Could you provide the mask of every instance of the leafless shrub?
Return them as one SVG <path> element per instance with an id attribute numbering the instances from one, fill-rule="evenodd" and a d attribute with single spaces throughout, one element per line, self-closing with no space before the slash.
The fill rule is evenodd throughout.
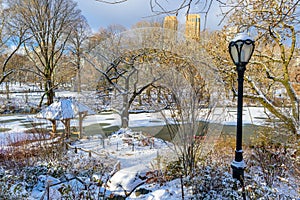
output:
<path id="1" fill-rule="evenodd" d="M 26 166 L 30 166 L 39 161 L 51 161 L 56 160 L 62 156 L 65 149 L 65 145 L 63 140 L 59 137 L 54 138 L 50 138 L 48 130 L 44 128 L 39 125 L 37 126 L 32 123 L 32 128 L 28 130 L 21 134 L 15 134 L 13 137 L 12 134 L 6 138 L 7 144 L 2 146 L 0 153 L 1 160 L 0 164 L 9 168 L 21 167 Z"/>
<path id="2" fill-rule="evenodd" d="M 288 138 L 283 136 L 275 131 L 269 128 L 266 128 L 259 130 L 252 140 L 251 151 L 249 162 L 251 169 L 257 171 L 269 187 L 272 187 L 275 180 L 279 178 L 285 178 L 291 173 L 297 173 L 297 164 L 299 167 L 299 162 L 297 162 L 297 151 L 296 147 L 293 143 L 289 143 Z"/>

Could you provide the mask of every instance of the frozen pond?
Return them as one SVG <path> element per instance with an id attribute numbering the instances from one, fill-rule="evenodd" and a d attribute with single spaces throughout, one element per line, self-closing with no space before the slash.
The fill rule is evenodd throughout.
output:
<path id="1" fill-rule="evenodd" d="M 29 129 L 39 129 L 46 128 L 51 130 L 51 124 L 48 120 L 42 119 L 36 119 L 34 115 L 4 115 L 0 117 L 0 145 L 5 145 L 9 141 L 14 142 L 20 140 L 25 137 L 29 139 L 35 136 L 28 134 L 23 134 Z M 84 131 L 87 135 L 93 135 L 98 134 L 105 135 L 105 129 L 112 130 L 118 130 L 120 127 L 120 120 L 118 115 L 112 112 L 104 112 L 96 115 L 87 116 L 83 121 Z M 132 127 L 158 126 L 163 126 L 164 124 L 163 118 L 161 117 L 159 113 L 140 113 L 136 114 L 130 115 L 130 121 L 129 126 Z M 76 127 L 78 127 L 78 120 L 74 119 L 71 122 L 71 127 L 75 127 L 72 129 L 77 132 Z M 58 131 L 63 131 L 64 127 L 61 121 L 57 121 L 57 127 Z"/>
<path id="2" fill-rule="evenodd" d="M 0 145 L 5 145 L 9 141 L 16 141 L 25 137 L 29 139 L 37 136 L 30 134 L 24 134 L 25 131 L 33 128 L 40 129 L 44 128 L 51 129 L 51 124 L 48 120 L 40 119 L 36 119 L 34 115 L 16 115 L 8 115 L 0 116 Z M 142 131 L 147 134 L 168 140 L 169 138 L 168 131 L 165 125 L 164 119 L 160 113 L 139 113 L 137 114 L 130 114 L 129 127 L 130 128 L 136 131 Z M 84 135 L 100 135 L 104 136 L 119 129 L 121 124 L 119 115 L 112 112 L 104 112 L 99 114 L 88 116 L 83 120 L 84 131 Z M 246 107 L 243 112 L 244 132 L 246 136 L 252 134 L 255 130 L 256 125 L 261 125 L 265 123 L 266 116 L 263 109 L 259 107 L 252 107 L 250 108 Z M 229 134 L 235 134 L 236 114 L 236 108 L 231 108 L 226 110 L 229 113 L 226 118 L 221 120 L 218 129 L 222 132 Z M 79 131 L 75 129 L 78 127 L 78 120 L 75 119 L 71 121 L 71 127 L 74 127 L 72 131 Z M 62 123 L 58 121 L 58 131 L 62 131 L 64 127 Z"/>

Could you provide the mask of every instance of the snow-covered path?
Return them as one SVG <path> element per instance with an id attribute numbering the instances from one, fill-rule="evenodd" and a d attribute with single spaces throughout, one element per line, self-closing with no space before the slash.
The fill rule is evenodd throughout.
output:
<path id="1" fill-rule="evenodd" d="M 132 132 L 130 129 L 125 129 L 120 132 L 113 135 L 107 139 L 96 138 L 81 140 L 72 144 L 73 148 L 75 147 L 79 150 L 90 151 L 94 153 L 105 155 L 116 160 L 118 164 L 118 168 L 116 173 L 112 177 L 108 184 L 111 191 L 112 191 L 116 194 L 124 195 L 124 190 L 129 191 L 133 190 L 133 188 L 140 184 L 143 184 L 144 182 L 141 177 L 145 176 L 146 173 L 155 169 L 160 164 L 158 160 L 162 154 L 170 153 L 171 155 L 171 150 L 168 145 L 172 145 L 162 140 L 156 138 L 148 137 L 143 136 L 141 133 Z"/>
<path id="2" fill-rule="evenodd" d="M 85 151 L 89 151 L 94 152 L 98 154 L 105 154 L 119 161 L 122 169 L 134 167 L 136 171 L 141 170 L 150 170 L 151 166 L 149 162 L 156 158 L 162 153 L 170 150 L 169 146 L 170 144 L 160 139 L 149 137 L 144 136 L 140 133 L 131 133 L 131 129 L 127 129 L 126 133 L 116 134 L 106 139 L 97 136 L 87 139 L 83 139 L 79 141 L 74 143 L 72 146 L 78 149 L 84 149 Z M 141 141 L 151 141 L 154 143 L 145 142 L 144 143 Z M 127 171 L 132 171 L 131 169 Z"/>

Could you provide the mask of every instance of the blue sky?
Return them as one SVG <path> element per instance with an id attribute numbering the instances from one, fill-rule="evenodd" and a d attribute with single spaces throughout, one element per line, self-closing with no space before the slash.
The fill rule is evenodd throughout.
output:
<path id="1" fill-rule="evenodd" d="M 165 15 L 153 16 L 155 15 L 151 10 L 150 4 L 150 0 L 129 0 L 126 2 L 119 4 L 107 4 L 99 2 L 95 0 L 75 0 L 78 4 L 79 9 L 81 9 L 82 13 L 86 18 L 93 31 L 97 31 L 100 27 L 105 28 L 110 25 L 120 24 L 128 28 L 140 21 L 146 20 L 153 21 L 161 20 Z M 210 29 L 218 29 L 217 25 L 220 19 L 216 16 L 219 11 L 219 7 L 215 6 L 210 10 L 210 15 L 207 22 L 207 27 Z M 172 3 L 166 3 L 165 6 L 167 8 L 173 8 L 177 5 L 180 0 L 172 0 Z M 179 16 L 179 21 L 184 22 L 184 17 L 185 11 L 182 11 Z M 193 8 L 195 10 L 199 10 L 200 5 Z"/>

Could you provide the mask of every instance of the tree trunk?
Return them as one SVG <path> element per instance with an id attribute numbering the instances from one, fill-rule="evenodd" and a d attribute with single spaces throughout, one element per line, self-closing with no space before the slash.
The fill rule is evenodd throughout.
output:
<path id="1" fill-rule="evenodd" d="M 52 133 L 56 133 L 57 132 L 56 121 L 57 120 L 50 120 L 52 124 Z"/>
<path id="2" fill-rule="evenodd" d="M 62 120 L 62 121 L 65 127 L 65 135 L 66 139 L 69 139 L 70 137 L 70 120 L 72 119 L 66 119 Z"/>
<path id="3" fill-rule="evenodd" d="M 139 95 L 138 98 L 139 106 L 142 106 L 142 95 Z"/>
<path id="4" fill-rule="evenodd" d="M 54 98 L 55 94 L 53 88 L 51 88 L 47 94 L 47 105 L 51 105 L 54 101 Z"/>
<path id="5" fill-rule="evenodd" d="M 126 94 L 121 95 L 123 96 L 123 104 L 121 112 L 121 128 L 128 128 L 129 124 L 129 111 L 128 94 L 124 93 Z"/>
<path id="6" fill-rule="evenodd" d="M 84 113 L 79 113 L 79 135 L 78 136 L 80 140 L 82 138 L 83 130 L 83 119 L 87 116 L 87 112 L 82 112 Z"/>
<path id="7" fill-rule="evenodd" d="M 161 103 L 161 87 L 158 88 L 157 97 L 157 103 Z"/>
<path id="8" fill-rule="evenodd" d="M 9 92 L 10 94 L 9 83 L 10 82 L 6 82 L 5 84 L 6 88 L 6 94 L 7 98 L 6 96 L 7 100 L 10 99 Z"/>
<path id="9" fill-rule="evenodd" d="M 47 96 L 47 104 L 48 106 L 52 104 L 54 102 L 54 98 L 55 94 L 53 88 L 53 83 L 50 78 L 48 78 L 45 84 L 45 92 Z"/>
<path id="10" fill-rule="evenodd" d="M 121 100 L 123 100 L 121 113 L 121 128 L 128 128 L 129 124 L 129 107 L 130 107 L 129 103 L 129 99 L 128 95 L 129 96 L 128 92 L 124 92 L 122 95 L 123 99 Z M 126 78 L 125 81 L 125 87 L 126 91 L 129 91 L 129 78 Z"/>
<path id="11" fill-rule="evenodd" d="M 80 58 L 79 56 L 77 63 L 77 67 L 76 82 L 76 90 L 79 94 L 81 91 L 81 81 L 80 66 Z"/>
<path id="12" fill-rule="evenodd" d="M 146 91 L 146 94 L 148 98 L 147 97 L 148 100 L 149 105 L 151 101 L 151 89 L 153 88 L 149 87 Z"/>

